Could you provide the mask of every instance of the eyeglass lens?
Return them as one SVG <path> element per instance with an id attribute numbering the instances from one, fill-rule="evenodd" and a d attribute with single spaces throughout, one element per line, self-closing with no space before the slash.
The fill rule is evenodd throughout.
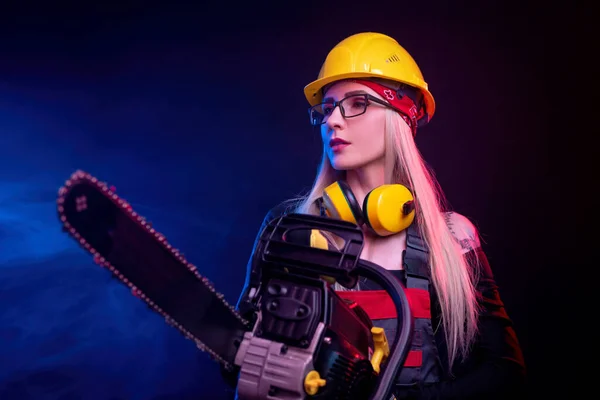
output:
<path id="1" fill-rule="evenodd" d="M 362 94 L 348 96 L 338 102 L 328 102 L 317 104 L 309 109 L 310 118 L 312 125 L 319 125 L 325 122 L 326 118 L 332 113 L 335 107 L 339 105 L 342 116 L 346 118 L 357 116 L 365 112 L 368 104 L 366 95 Z"/>

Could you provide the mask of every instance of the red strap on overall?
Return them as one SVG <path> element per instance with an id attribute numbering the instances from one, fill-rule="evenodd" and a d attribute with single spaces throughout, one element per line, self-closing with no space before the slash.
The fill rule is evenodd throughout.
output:
<path id="1" fill-rule="evenodd" d="M 343 299 L 348 299 L 353 301 L 362 307 L 372 320 L 392 318 L 397 318 L 396 310 L 393 302 L 388 293 L 384 290 L 369 290 L 365 291 L 336 291 L 336 294 Z M 411 311 L 414 318 L 430 318 L 431 316 L 429 293 L 423 289 L 411 288 L 405 288 L 404 291 L 408 299 Z"/>
<path id="2" fill-rule="evenodd" d="M 393 318 L 397 318 L 397 314 L 396 309 L 392 300 L 388 293 L 384 290 L 369 290 L 367 291 L 336 291 L 336 294 L 343 299 L 347 299 L 352 301 L 361 306 L 372 320 Z M 414 318 L 431 318 L 430 299 L 428 291 L 416 288 L 405 288 L 404 291 L 409 302 L 409 306 Z M 419 367 L 422 363 L 422 351 L 409 351 L 404 366 L 409 367 Z"/>

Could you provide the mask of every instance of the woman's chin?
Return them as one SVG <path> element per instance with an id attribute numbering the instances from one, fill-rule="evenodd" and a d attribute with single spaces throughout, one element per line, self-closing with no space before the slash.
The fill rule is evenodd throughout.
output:
<path id="1" fill-rule="evenodd" d="M 345 160 L 341 157 L 335 157 L 329 161 L 331 161 L 331 163 L 332 167 L 336 170 L 341 171 L 351 170 L 359 167 L 361 166 L 356 163 L 354 163 L 349 160 Z"/>
<path id="2" fill-rule="evenodd" d="M 344 171 L 350 169 L 352 169 L 345 164 L 346 163 L 337 162 L 333 162 L 331 163 L 333 168 L 334 169 L 338 171 Z"/>

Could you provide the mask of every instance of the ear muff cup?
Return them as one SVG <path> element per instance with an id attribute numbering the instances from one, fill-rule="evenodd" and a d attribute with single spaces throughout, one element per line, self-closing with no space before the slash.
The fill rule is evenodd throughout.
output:
<path id="1" fill-rule="evenodd" d="M 388 236 L 402 231 L 408 228 L 414 220 L 415 215 L 414 206 L 414 198 L 410 190 L 403 185 L 399 184 L 386 184 L 378 187 L 370 191 L 366 196 L 363 202 L 362 212 L 364 217 L 364 223 L 374 232 L 380 236 Z"/>
<path id="2" fill-rule="evenodd" d="M 345 181 L 337 181 L 325 188 L 323 195 L 323 202 L 325 206 L 327 215 L 330 217 L 339 219 L 353 223 L 360 226 L 364 224 L 364 217 L 360 205 L 349 186 Z"/>
<path id="3" fill-rule="evenodd" d="M 381 236 L 388 236 L 402 231 L 410 226 L 414 219 L 414 199 L 409 189 L 400 184 L 389 184 L 380 186 L 370 191 L 366 196 L 361 207 L 348 184 L 342 180 L 330 185 L 324 189 L 323 198 L 326 214 L 330 217 L 350 222 L 360 226 L 364 225 L 375 234 Z"/>

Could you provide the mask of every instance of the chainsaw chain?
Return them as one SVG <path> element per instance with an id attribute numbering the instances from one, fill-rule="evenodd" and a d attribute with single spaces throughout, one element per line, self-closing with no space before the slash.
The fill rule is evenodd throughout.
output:
<path id="1" fill-rule="evenodd" d="M 186 260 L 183 254 L 169 243 L 164 235 L 159 232 L 141 215 L 136 212 L 129 203 L 117 195 L 114 186 L 109 187 L 105 182 L 101 182 L 95 176 L 77 169 L 58 191 L 57 206 L 58 214 L 64 230 L 78 242 L 80 246 L 92 255 L 95 263 L 102 267 L 107 269 L 119 280 L 130 288 L 133 295 L 141 299 L 154 311 L 163 316 L 167 324 L 176 328 L 188 339 L 193 341 L 200 350 L 207 353 L 227 369 L 231 369 L 232 365 L 217 354 L 165 312 L 131 282 L 116 268 L 85 240 L 68 221 L 64 211 L 65 198 L 72 188 L 81 183 L 86 182 L 94 185 L 99 189 L 116 205 L 150 234 L 169 251 L 203 283 L 231 312 L 243 325 L 248 325 L 248 321 L 243 318 L 224 298 L 223 294 L 216 291 L 211 281 L 199 273 L 196 266 Z"/>

